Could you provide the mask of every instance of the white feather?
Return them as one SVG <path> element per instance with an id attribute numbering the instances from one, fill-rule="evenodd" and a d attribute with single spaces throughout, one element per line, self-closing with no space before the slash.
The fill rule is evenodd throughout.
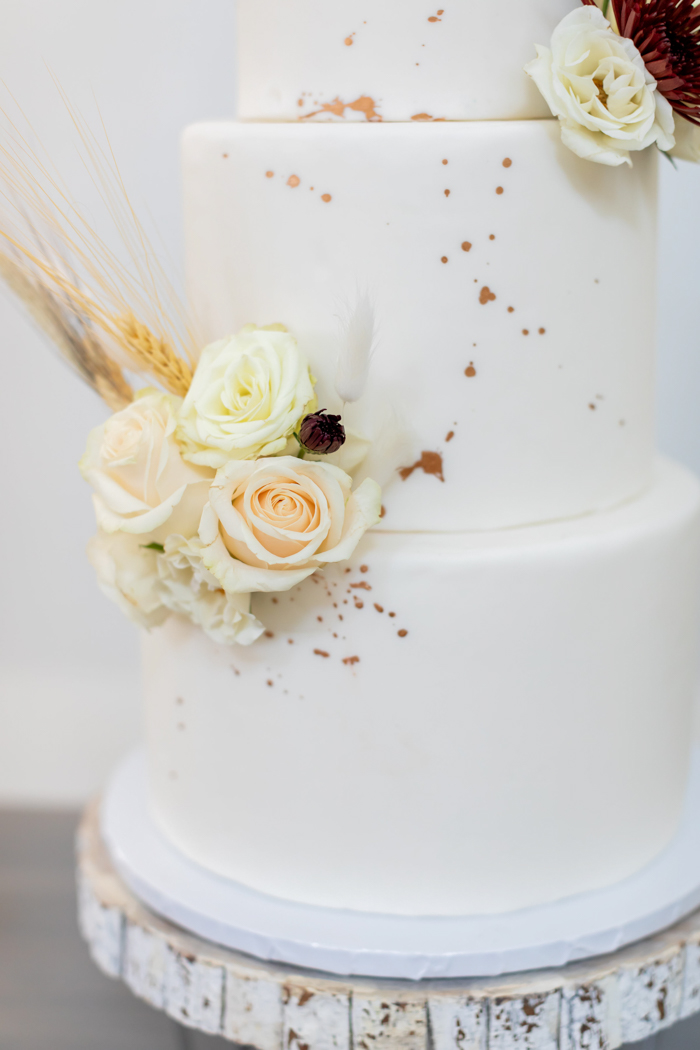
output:
<path id="1" fill-rule="evenodd" d="M 342 402 L 355 402 L 361 397 L 366 387 L 371 359 L 375 350 L 376 336 L 376 324 L 374 307 L 368 292 L 358 289 L 354 302 L 343 303 L 343 312 L 339 317 L 341 328 L 335 378 L 335 389 Z"/>

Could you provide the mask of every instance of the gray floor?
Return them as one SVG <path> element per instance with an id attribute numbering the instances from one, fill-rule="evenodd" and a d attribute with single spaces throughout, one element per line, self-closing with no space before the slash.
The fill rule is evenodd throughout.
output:
<path id="1" fill-rule="evenodd" d="M 0 1050 L 225 1050 L 234 1044 L 188 1031 L 138 1000 L 119 982 L 104 977 L 91 962 L 76 929 L 73 871 L 73 835 L 77 819 L 75 815 L 0 811 Z M 634 1050 L 700 1050 L 700 1016 L 635 1046 Z"/>

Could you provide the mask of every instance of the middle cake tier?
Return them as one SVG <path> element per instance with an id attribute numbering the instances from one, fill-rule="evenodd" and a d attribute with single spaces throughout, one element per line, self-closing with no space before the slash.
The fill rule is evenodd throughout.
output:
<path id="1" fill-rule="evenodd" d="M 366 468 L 386 486 L 382 527 L 393 531 L 491 529 L 571 517 L 609 507 L 640 493 L 649 484 L 653 441 L 653 359 L 655 316 L 657 162 L 653 150 L 636 156 L 633 168 L 611 169 L 582 162 L 562 146 L 556 120 L 502 122 L 322 125 L 203 124 L 188 129 L 183 145 L 189 291 L 206 342 L 222 338 L 248 324 L 284 323 L 298 339 L 318 380 L 320 408 L 342 408 L 333 391 L 340 316 L 367 292 L 375 307 L 378 337 L 366 396 L 343 412 L 346 423 L 373 441 Z"/>

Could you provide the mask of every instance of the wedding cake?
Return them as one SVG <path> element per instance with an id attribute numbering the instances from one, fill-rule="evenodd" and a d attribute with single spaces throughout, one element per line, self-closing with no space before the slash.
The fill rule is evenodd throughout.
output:
<path id="1" fill-rule="evenodd" d="M 687 781 L 699 627 L 700 487 L 685 468 L 655 456 L 653 405 L 658 150 L 670 148 L 665 97 L 640 131 L 580 130 L 561 109 L 573 95 L 559 92 L 556 34 L 581 30 L 614 37 L 600 10 L 567 0 L 463 0 L 435 9 L 419 0 L 238 0 L 239 121 L 194 125 L 184 136 L 184 182 L 189 292 L 206 345 L 252 325 L 291 332 L 309 361 L 320 408 L 341 415 L 354 449 L 338 468 L 382 484 L 381 517 L 354 549 L 283 590 L 253 587 L 252 612 L 266 630 L 252 645 L 221 645 L 180 614 L 143 635 L 150 811 L 168 842 L 201 867 L 268 895 L 314 905 L 411 916 L 504 913 L 611 885 L 642 868 L 668 846 L 678 826 Z M 361 312 L 375 332 L 366 385 L 355 401 L 336 392 L 337 346 Z M 613 114 L 616 91 L 631 91 L 614 38 L 610 80 L 591 75 L 594 106 Z M 222 465 L 191 453 L 192 470 Z"/>

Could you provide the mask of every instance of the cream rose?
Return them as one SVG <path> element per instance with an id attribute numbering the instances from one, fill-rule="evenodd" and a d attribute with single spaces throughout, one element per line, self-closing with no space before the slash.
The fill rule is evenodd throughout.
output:
<path id="1" fill-rule="evenodd" d="M 88 541 L 87 549 L 88 559 L 96 571 L 99 589 L 121 609 L 131 621 L 142 627 L 149 628 L 159 625 L 169 616 L 169 610 L 162 604 L 156 551 L 143 546 L 141 537 L 122 532 L 111 533 L 100 532 Z"/>
<path id="2" fill-rule="evenodd" d="M 173 535 L 166 540 L 163 553 L 157 556 L 157 568 L 160 581 L 158 591 L 163 603 L 171 612 L 186 616 L 192 623 L 200 627 L 215 642 L 228 645 L 235 644 L 249 645 L 261 635 L 265 627 L 250 613 L 251 595 L 242 593 L 227 594 L 205 567 L 197 549 L 197 542 Z"/>
<path id="3" fill-rule="evenodd" d="M 553 33 L 550 49 L 537 45 L 537 58 L 525 67 L 561 125 L 562 142 L 580 157 L 611 166 L 631 164 L 629 152 L 644 149 L 655 143 L 665 152 L 674 146 L 674 117 L 670 104 L 656 89 L 656 82 L 648 71 L 638 50 L 632 41 L 615 33 L 610 24 L 598 8 L 587 6 L 573 11 L 563 19 Z"/>
<path id="4" fill-rule="evenodd" d="M 182 407 L 178 435 L 185 451 L 185 457 L 192 462 L 218 468 L 232 459 L 243 460 L 280 453 L 303 415 L 315 407 L 313 384 L 308 365 L 299 350 L 295 339 L 280 326 L 262 329 L 250 325 L 237 336 L 214 343 L 204 350 Z"/>
<path id="5" fill-rule="evenodd" d="M 364 532 L 380 520 L 381 490 L 374 480 L 367 479 L 352 493 L 350 477 L 337 467 L 286 456 L 254 462 L 231 461 L 219 471 L 210 491 L 210 501 L 202 515 L 198 552 L 205 566 L 227 593 L 289 590 L 326 563 L 343 561 L 351 556 Z"/>
<path id="6" fill-rule="evenodd" d="M 175 435 L 180 398 L 154 390 L 146 392 L 126 408 L 114 415 L 89 435 L 86 451 L 79 464 L 82 474 L 95 490 L 94 501 L 99 528 L 108 533 L 120 531 L 142 536 L 167 531 L 183 533 L 189 536 L 196 534 L 203 507 L 207 501 L 209 484 L 214 475 L 212 470 L 183 461 Z"/>

